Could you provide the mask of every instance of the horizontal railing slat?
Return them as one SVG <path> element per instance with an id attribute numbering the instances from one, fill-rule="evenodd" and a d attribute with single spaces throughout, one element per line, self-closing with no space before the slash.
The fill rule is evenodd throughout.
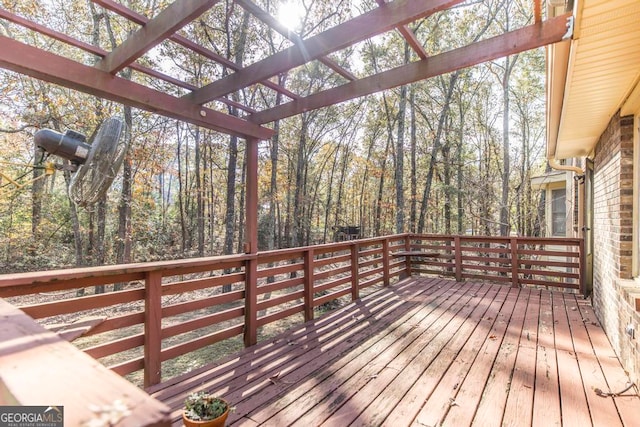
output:
<path id="1" fill-rule="evenodd" d="M 274 297 L 264 300 L 258 301 L 257 306 L 258 310 L 260 311 L 293 301 L 304 297 L 304 291 L 302 290 L 289 293 L 280 296 Z"/>
<path id="2" fill-rule="evenodd" d="M 113 317 L 105 320 L 87 332 L 84 336 L 89 336 L 124 328 L 145 323 L 144 322 L 144 312 L 139 312 Z"/>
<path id="3" fill-rule="evenodd" d="M 304 264 L 305 263 L 299 262 L 282 265 L 278 266 L 263 268 L 259 269 L 257 273 L 258 278 L 262 278 L 286 274 L 303 270 Z"/>
<path id="4" fill-rule="evenodd" d="M 295 278 L 283 280 L 268 284 L 259 286 L 258 289 L 258 295 L 262 295 L 268 293 L 276 292 L 282 290 L 294 287 L 304 285 L 304 277 L 297 277 Z"/>
<path id="5" fill-rule="evenodd" d="M 343 285 L 351 282 L 351 276 L 347 276 L 342 278 L 333 280 L 329 282 L 314 286 L 313 291 L 316 292 L 320 292 L 324 291 Z"/>
<path id="6" fill-rule="evenodd" d="M 304 303 L 301 303 L 280 311 L 261 317 L 257 318 L 257 323 L 258 327 L 266 326 L 265 325 L 285 318 L 295 314 L 300 313 L 304 311 Z"/>
<path id="7" fill-rule="evenodd" d="M 242 334 L 244 327 L 245 326 L 241 324 L 218 331 L 206 335 L 190 341 L 172 346 L 162 350 L 161 353 L 161 361 L 163 362 L 197 350 L 204 347 L 208 346 L 229 338 Z"/>
<path id="8" fill-rule="evenodd" d="M 314 307 L 317 307 L 325 303 L 336 299 L 346 295 L 350 294 L 350 289 L 346 288 L 348 289 L 344 289 L 333 292 L 318 298 L 314 299 Z"/>
<path id="9" fill-rule="evenodd" d="M 112 292 L 74 298 L 58 301 L 29 305 L 20 307 L 25 313 L 35 319 L 49 317 L 58 315 L 78 312 L 121 304 L 144 300 L 145 293 L 143 289 L 131 290 Z"/>
<path id="10" fill-rule="evenodd" d="M 188 280 L 164 285 L 162 287 L 162 294 L 163 296 L 195 291 L 209 288 L 218 287 L 226 285 L 230 285 L 235 283 L 244 282 L 246 277 L 245 273 L 231 273 L 225 275 Z"/>
<path id="11" fill-rule="evenodd" d="M 314 274 L 314 279 L 315 281 L 322 280 L 351 271 L 351 265 L 347 265 L 342 267 L 329 270 Z"/>
<path id="12" fill-rule="evenodd" d="M 139 347 L 144 345 L 144 334 L 140 333 L 100 344 L 84 349 L 86 353 L 97 359 L 108 356 L 138 347 Z"/>
<path id="13" fill-rule="evenodd" d="M 237 307 L 212 314 L 200 317 L 173 325 L 162 328 L 161 334 L 163 339 L 175 336 L 184 333 L 210 326 L 230 320 L 244 315 L 244 307 Z"/>
<path id="14" fill-rule="evenodd" d="M 163 318 L 174 316 L 197 310 L 203 309 L 242 300 L 244 297 L 244 291 L 233 291 L 231 292 L 223 293 L 208 297 L 195 300 L 172 304 L 162 308 L 162 314 Z"/>
<path id="15" fill-rule="evenodd" d="M 317 267 L 321 267 L 332 264 L 345 262 L 349 262 L 351 258 L 351 253 L 347 254 L 336 256 L 325 258 L 318 259 L 314 260 L 314 266 Z"/>

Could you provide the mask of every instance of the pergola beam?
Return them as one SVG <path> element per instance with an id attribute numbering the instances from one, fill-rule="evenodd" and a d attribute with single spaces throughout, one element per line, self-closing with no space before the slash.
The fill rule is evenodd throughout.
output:
<path id="1" fill-rule="evenodd" d="M 132 35 L 95 65 L 96 67 L 104 71 L 114 74 L 121 70 L 168 37 L 203 13 L 220 0 L 176 0 Z"/>
<path id="2" fill-rule="evenodd" d="M 236 71 L 242 68 L 237 64 L 221 55 L 194 42 L 178 34 L 172 34 L 168 39 L 204 57 L 212 60 L 229 69 Z M 131 21 L 140 25 L 145 25 L 150 19 L 138 13 L 129 9 L 122 5 L 111 0 L 91 0 L 95 3 Z M 292 99 L 298 99 L 298 95 L 275 83 L 268 80 L 259 82 L 267 87 L 280 93 Z M 247 112 L 247 107 L 242 108 Z"/>
<path id="3" fill-rule="evenodd" d="M 249 120 L 255 123 L 262 124 L 288 117 L 307 111 L 316 109 L 403 85 L 426 79 L 509 55 L 561 41 L 567 30 L 567 21 L 571 14 L 567 14 L 488 39 L 425 59 L 392 69 L 366 78 L 317 93 L 249 116 Z"/>
<path id="4" fill-rule="evenodd" d="M 206 108 L 183 99 L 172 96 L 109 73 L 25 44 L 4 36 L 0 36 L 0 67 L 86 93 L 187 122 L 232 135 L 257 138 L 262 140 L 270 138 L 274 134 L 272 130 L 220 112 Z"/>
<path id="5" fill-rule="evenodd" d="M 396 27 L 428 16 L 462 2 L 464 0 L 396 0 L 341 24 L 305 40 L 302 46 L 294 46 L 248 66 L 226 77 L 220 79 L 190 94 L 184 96 L 198 104 L 203 104 L 211 100 L 228 94 L 304 64 L 309 61 L 342 49 L 371 37 L 388 31 Z"/>

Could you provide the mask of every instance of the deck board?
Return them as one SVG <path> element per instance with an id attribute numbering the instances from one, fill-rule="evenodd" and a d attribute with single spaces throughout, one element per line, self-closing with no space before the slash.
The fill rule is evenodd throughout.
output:
<path id="1" fill-rule="evenodd" d="M 503 426 L 527 426 L 532 424 L 533 406 L 533 399 L 535 386 L 537 342 L 540 307 L 540 292 L 530 291 L 528 297 L 527 306 L 523 328 L 520 333 L 515 366 L 511 373 L 511 381 L 508 388 L 508 394 L 503 419 Z M 480 426 L 491 425 L 488 419 L 486 424 Z"/>
<path id="2" fill-rule="evenodd" d="M 600 325 L 591 305 L 582 300 L 578 304 L 595 355 L 605 377 L 606 386 L 600 388 L 606 392 L 617 392 L 626 388 L 629 379 L 625 372 L 621 369 L 620 364 L 609 342 Z M 640 411 L 637 406 L 637 396 L 632 396 L 627 395 L 612 398 L 622 420 L 624 426 L 638 426 L 638 415 Z"/>
<path id="3" fill-rule="evenodd" d="M 470 425 L 472 422 L 481 400 L 484 396 L 486 400 L 496 400 L 496 403 L 506 400 L 506 394 L 502 398 L 501 393 L 505 389 L 504 383 L 498 384 L 494 381 L 493 388 L 484 393 L 484 389 L 489 386 L 491 371 L 495 372 L 493 378 L 503 371 L 495 362 L 502 349 L 505 355 L 509 354 L 508 347 L 503 345 L 508 339 L 507 331 L 518 301 L 518 293 L 510 292 L 493 324 L 493 326 L 478 353 L 463 383 L 456 386 L 456 394 L 446 417 L 448 423 L 452 425 Z M 497 417 L 502 418 L 502 412 L 497 410 L 493 414 L 485 419 L 493 420 Z"/>
<path id="4" fill-rule="evenodd" d="M 559 390 L 557 361 L 555 345 L 555 333 L 551 292 L 542 290 L 540 301 L 540 312 L 538 328 L 538 336 L 535 371 L 535 384 L 532 426 L 548 427 L 553 426 L 561 426 L 561 414 Z"/>
<path id="5" fill-rule="evenodd" d="M 555 332 L 555 342 L 561 399 L 561 407 L 563 426 L 581 426 L 588 425 L 591 421 L 582 375 L 574 347 L 566 309 L 566 302 L 561 293 L 555 293 L 552 297 L 553 313 Z"/>
<path id="6" fill-rule="evenodd" d="M 582 376 L 584 387 L 593 424 L 605 426 L 619 424 L 620 420 L 613 399 L 602 398 L 596 395 L 593 391 L 597 388 L 606 388 L 606 380 L 590 342 L 584 320 L 579 310 L 577 301 L 571 296 L 564 297 L 567 310 L 574 348 Z"/>
<path id="7" fill-rule="evenodd" d="M 483 393 L 472 422 L 473 426 L 484 426 L 493 423 L 498 419 L 502 419 L 506 407 L 509 389 L 504 385 L 512 382 L 512 374 L 514 370 L 526 312 L 529 299 L 530 289 L 523 289 L 519 294 L 511 319 L 503 319 L 509 323 L 488 379 L 484 388 Z M 456 410 L 464 411 L 463 407 L 457 407 Z M 517 295 L 511 292 L 510 296 Z"/>
<path id="8" fill-rule="evenodd" d="M 575 295 L 532 289 L 516 289 L 497 284 L 468 282 L 462 283 L 442 279 L 410 278 L 394 286 L 384 289 L 323 317 L 295 328 L 284 335 L 245 350 L 225 360 L 154 387 L 151 394 L 171 406 L 175 425 L 180 425 L 181 404 L 188 392 L 206 389 L 227 398 L 237 409 L 228 419 L 231 426 L 437 426 L 520 426 L 529 425 L 632 426 L 640 412 L 640 399 L 636 396 L 599 398 L 593 390 L 616 391 L 624 388 L 627 379 L 588 303 Z"/>
<path id="9" fill-rule="evenodd" d="M 443 423 L 450 407 L 457 405 L 456 398 L 457 393 L 460 389 L 460 383 L 464 381 L 473 362 L 483 344 L 489 335 L 509 290 L 506 286 L 500 288 L 492 300 L 484 298 L 482 303 L 491 302 L 481 319 L 473 318 L 475 324 L 470 324 L 471 334 L 467 339 L 460 351 L 455 354 L 451 354 L 452 357 L 444 362 L 449 364 L 435 389 L 421 409 L 414 424 L 420 425 L 435 426 Z M 438 373 L 434 372 L 434 376 Z"/>

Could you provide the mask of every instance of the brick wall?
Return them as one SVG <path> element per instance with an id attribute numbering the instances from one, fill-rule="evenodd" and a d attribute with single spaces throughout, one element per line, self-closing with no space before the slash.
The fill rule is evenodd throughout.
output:
<path id="1" fill-rule="evenodd" d="M 636 285 L 632 278 L 633 178 L 633 116 L 623 117 L 616 115 L 611 120 L 607 129 L 601 137 L 596 147 L 594 162 L 594 278 L 593 301 L 596 312 L 614 348 L 632 377 L 636 380 L 640 377 L 639 364 L 638 338 L 631 340 L 625 332 L 626 325 L 630 322 L 635 324 L 637 330 L 640 317 L 628 299 L 628 288 Z"/>

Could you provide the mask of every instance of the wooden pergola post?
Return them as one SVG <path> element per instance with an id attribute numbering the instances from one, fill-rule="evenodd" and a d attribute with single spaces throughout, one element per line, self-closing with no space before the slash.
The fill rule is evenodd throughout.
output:
<path id="1" fill-rule="evenodd" d="M 246 254 L 257 254 L 258 246 L 258 146 L 259 140 L 255 138 L 246 138 L 246 145 L 247 152 L 246 187 L 245 237 L 244 250 Z M 244 342 L 245 346 L 249 346 L 257 344 L 257 257 L 252 257 L 246 261 L 245 272 L 245 319 Z"/>

